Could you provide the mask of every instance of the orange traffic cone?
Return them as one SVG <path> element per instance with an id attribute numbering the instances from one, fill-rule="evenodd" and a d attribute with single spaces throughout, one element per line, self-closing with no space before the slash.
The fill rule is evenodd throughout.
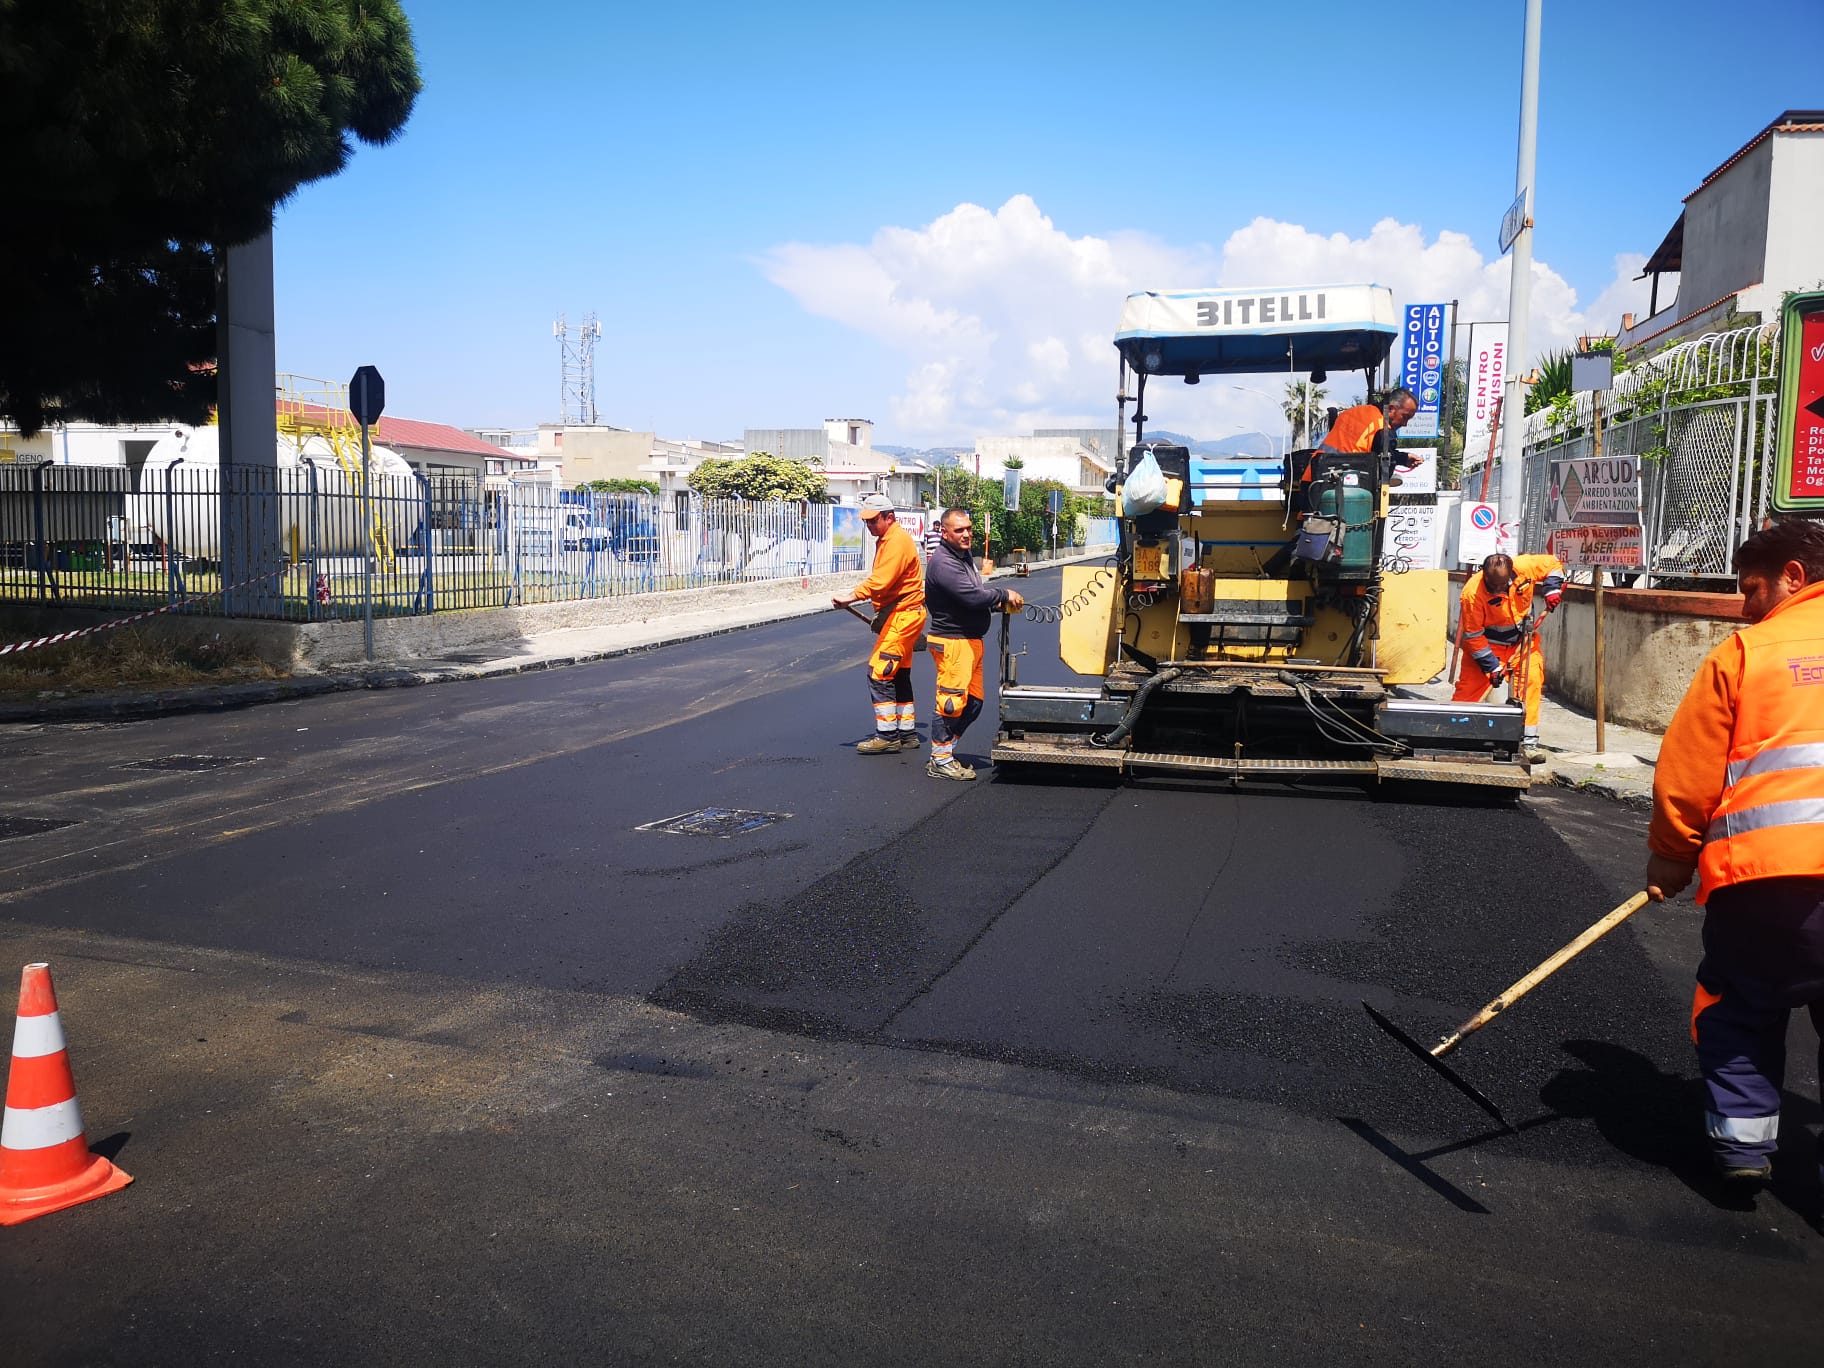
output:
<path id="1" fill-rule="evenodd" d="M 13 1225 L 117 1191 L 133 1181 L 106 1158 L 89 1153 L 48 965 L 40 962 L 24 967 L 3 1123 L 0 1127 L 0 1226 Z"/>

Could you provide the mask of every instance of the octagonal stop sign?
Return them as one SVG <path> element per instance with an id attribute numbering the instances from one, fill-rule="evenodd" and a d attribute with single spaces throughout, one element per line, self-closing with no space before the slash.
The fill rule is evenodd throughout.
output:
<path id="1" fill-rule="evenodd" d="M 349 409 L 355 420 L 365 426 L 371 426 L 377 422 L 384 409 L 384 381 L 377 369 L 371 365 L 363 365 L 356 370 L 349 384 Z"/>

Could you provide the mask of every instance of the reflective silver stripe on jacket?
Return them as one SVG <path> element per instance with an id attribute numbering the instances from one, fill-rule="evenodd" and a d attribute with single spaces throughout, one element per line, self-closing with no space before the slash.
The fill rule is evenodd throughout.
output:
<path id="1" fill-rule="evenodd" d="M 1706 1130 L 1710 1139 L 1731 1141 L 1748 1144 L 1763 1144 L 1776 1141 L 1779 1129 L 1779 1115 L 1749 1118 L 1728 1117 L 1712 1111 L 1706 1113 Z"/>
<path id="2" fill-rule="evenodd" d="M 1485 626 L 1484 630 L 1489 640 L 1505 645 L 1516 645 L 1522 638 L 1523 632 L 1519 627 Z"/>
<path id="3" fill-rule="evenodd" d="M 1824 798 L 1811 798 L 1769 803 L 1721 815 L 1709 824 L 1704 839 L 1706 843 L 1758 830 L 1776 827 L 1824 823 Z"/>
<path id="4" fill-rule="evenodd" d="M 1809 743 L 1767 749 L 1748 759 L 1730 763 L 1727 770 L 1727 783 L 1732 786 L 1749 776 L 1806 768 L 1824 768 L 1824 743 Z"/>

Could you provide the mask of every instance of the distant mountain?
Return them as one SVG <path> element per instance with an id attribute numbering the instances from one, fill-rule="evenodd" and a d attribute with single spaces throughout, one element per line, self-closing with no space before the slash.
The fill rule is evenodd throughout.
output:
<path id="1" fill-rule="evenodd" d="M 1147 428 L 1145 438 L 1185 446 L 1194 454 L 1212 456 L 1238 455 L 1251 456 L 1276 456 L 1280 449 L 1276 440 L 1258 432 L 1241 433 L 1215 440 L 1202 440 L 1168 430 Z"/>

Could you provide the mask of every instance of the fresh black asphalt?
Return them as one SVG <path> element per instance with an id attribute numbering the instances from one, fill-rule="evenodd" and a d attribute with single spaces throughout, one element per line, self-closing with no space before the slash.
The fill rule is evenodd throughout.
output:
<path id="1" fill-rule="evenodd" d="M 0 731 L 4 819 L 65 823 L 0 840 L 0 948 L 55 964 L 90 1130 L 138 1180 L 123 1194 L 0 1234 L 0 1296 L 33 1312 L 9 1362 L 1406 1363 L 1417 1361 L 1816 1362 L 1815 1038 L 1798 1022 L 1776 1188 L 1745 1204 L 1708 1182 L 1685 1018 L 1697 923 L 1688 904 L 1644 912 L 1452 1057 L 1520 1128 L 1507 1137 L 1368 1022 L 1364 997 L 1424 1039 L 1451 1026 L 1632 891 L 1642 856 L 1639 816 L 1556 790 L 1505 808 L 1358 793 L 927 779 L 922 756 L 855 757 L 868 723 L 861 628 L 835 613 L 567 670 L 148 722 Z M 776 814 L 772 824 L 726 839 L 637 829 L 706 806 Z M 1048 629 L 1019 624 L 1026 681 L 1061 680 Z M 178 755 L 241 761 L 217 768 L 131 768 Z M 993 702 L 961 749 L 979 756 L 991 741 Z M 1031 580 L 1031 597 L 1056 599 L 1056 574 Z"/>

